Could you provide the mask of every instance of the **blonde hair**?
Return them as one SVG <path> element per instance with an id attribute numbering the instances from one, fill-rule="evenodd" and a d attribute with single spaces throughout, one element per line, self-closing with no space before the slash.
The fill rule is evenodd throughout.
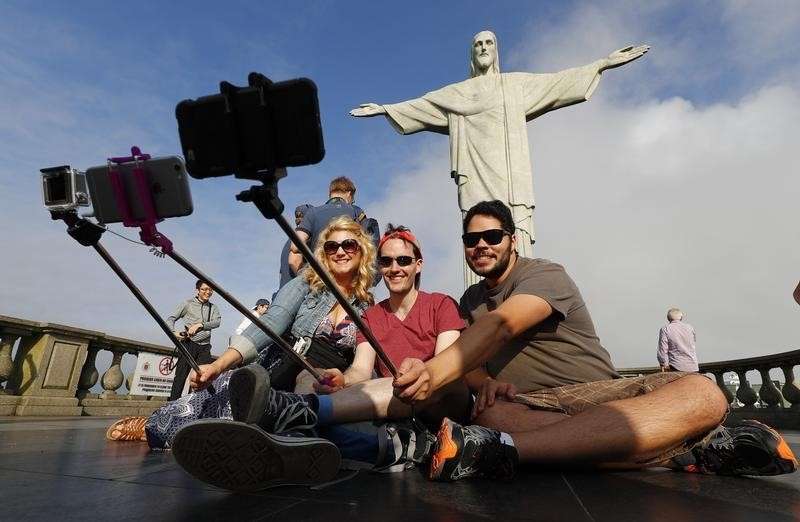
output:
<path id="1" fill-rule="evenodd" d="M 324 244 L 334 232 L 340 231 L 349 232 L 353 234 L 361 249 L 361 258 L 357 273 L 354 277 L 352 287 L 352 296 L 361 302 L 371 304 L 375 302 L 370 290 L 374 282 L 376 271 L 375 265 L 376 257 L 376 249 L 370 238 L 360 225 L 348 216 L 339 216 L 330 221 L 328 225 L 319 235 L 314 250 L 314 255 L 330 274 L 328 257 L 324 252 Z M 325 288 L 324 281 L 309 267 L 305 267 L 304 276 L 313 292 L 318 292 Z"/>

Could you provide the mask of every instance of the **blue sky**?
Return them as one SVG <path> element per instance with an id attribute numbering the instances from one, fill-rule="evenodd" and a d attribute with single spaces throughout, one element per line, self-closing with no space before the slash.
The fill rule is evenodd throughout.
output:
<path id="1" fill-rule="evenodd" d="M 215 92 L 220 79 L 242 84 L 251 70 L 279 80 L 306 75 L 318 84 L 327 156 L 321 164 L 292 170 L 279 187 L 289 209 L 302 202 L 322 203 L 329 178 L 347 174 L 358 184 L 357 202 L 382 221 L 403 222 L 419 230 L 426 253 L 426 286 L 458 296 L 461 289 L 455 190 L 448 180 L 447 137 L 423 133 L 403 138 L 381 119 L 355 120 L 346 111 L 362 102 L 397 102 L 467 77 L 467 49 L 473 33 L 489 27 L 498 35 L 502 69 L 545 72 L 587 63 L 628 44 L 651 43 L 653 52 L 629 66 L 607 72 L 591 102 L 552 113 L 529 125 L 537 203 L 537 254 L 564 263 L 581 287 L 604 343 L 621 366 L 653 364 L 657 330 L 669 305 L 682 305 L 697 328 L 702 361 L 779 352 L 795 347 L 797 309 L 789 295 L 799 277 L 796 223 L 798 106 L 800 7 L 796 2 L 604 2 L 601 7 L 591 2 L 232 2 L 111 3 L 79 2 L 4 2 L 0 10 L 0 186 L 6 202 L 0 211 L 0 235 L 5 238 L 0 264 L 5 281 L 0 287 L 0 314 L 72 324 L 163 344 L 166 340 L 93 253 L 74 244 L 40 207 L 38 168 L 67 163 L 86 169 L 137 144 L 153 155 L 180 153 L 173 107 L 178 101 Z M 192 182 L 195 214 L 160 225 L 181 251 L 247 302 L 272 293 L 277 279 L 277 252 L 284 238 L 251 207 L 233 200 L 248 183 L 227 178 Z M 140 248 L 108 236 L 105 242 L 164 313 L 192 291 L 191 277 Z M 223 306 L 223 326 L 214 337 L 218 352 L 240 316 Z"/>

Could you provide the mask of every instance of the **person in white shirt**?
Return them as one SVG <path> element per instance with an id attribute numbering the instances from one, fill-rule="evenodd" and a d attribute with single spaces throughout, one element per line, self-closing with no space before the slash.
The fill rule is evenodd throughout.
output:
<path id="1" fill-rule="evenodd" d="M 266 299 L 259 299 L 253 309 L 256 315 L 261 316 L 267 311 L 270 305 L 270 301 Z M 236 329 L 235 332 L 236 335 L 241 335 L 242 333 L 252 322 L 249 317 L 244 317 L 243 321 L 239 325 Z"/>

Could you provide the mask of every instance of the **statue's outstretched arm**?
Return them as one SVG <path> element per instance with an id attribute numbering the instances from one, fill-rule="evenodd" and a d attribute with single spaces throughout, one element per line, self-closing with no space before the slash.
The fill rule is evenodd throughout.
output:
<path id="1" fill-rule="evenodd" d="M 364 104 L 360 104 L 358 108 L 353 109 L 348 113 L 352 116 L 357 117 L 370 117 L 379 115 L 386 114 L 386 110 L 380 105 L 373 103 L 366 103 Z"/>
<path id="2" fill-rule="evenodd" d="M 650 45 L 640 45 L 638 46 L 630 46 L 614 51 L 606 58 L 600 61 L 603 62 L 600 67 L 599 72 L 609 69 L 618 67 L 635 60 L 641 57 L 650 50 Z"/>

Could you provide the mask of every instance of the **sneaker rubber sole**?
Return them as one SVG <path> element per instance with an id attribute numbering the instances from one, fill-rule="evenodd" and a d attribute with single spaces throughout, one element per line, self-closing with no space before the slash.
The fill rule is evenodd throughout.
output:
<path id="1" fill-rule="evenodd" d="M 786 474 L 795 472 L 798 468 L 798 461 L 788 444 L 785 440 L 777 431 L 762 423 L 754 420 L 745 420 L 740 424 L 752 426 L 768 433 L 770 437 L 764 437 L 768 452 L 767 458 L 768 464 L 762 467 L 759 474 L 763 476 Z M 741 451 L 738 447 L 736 451 Z"/>
<path id="2" fill-rule="evenodd" d="M 231 376 L 229 383 L 229 388 L 231 411 L 234 420 L 250 424 L 258 424 L 266 411 L 270 386 L 269 372 L 260 365 L 251 365 L 236 370 Z"/>
<path id="3" fill-rule="evenodd" d="M 215 419 L 204 419 L 188 425 L 178 431 L 173 442 L 172 451 L 178 464 L 197 479 L 220 488 L 237 492 L 250 492 L 283 485 L 314 485 L 330 481 L 337 475 L 341 459 L 339 451 L 335 445 L 327 440 L 315 438 L 288 437 L 269 434 L 258 427 L 238 422 Z"/>
<path id="4" fill-rule="evenodd" d="M 445 467 L 450 468 L 453 466 L 448 466 L 448 462 L 453 459 L 457 460 L 459 453 L 459 445 L 453 435 L 455 423 L 448 418 L 444 418 L 435 439 L 437 439 L 433 449 L 429 471 L 429 479 L 434 480 L 451 480 L 449 477 L 450 471 L 445 472 Z"/>

